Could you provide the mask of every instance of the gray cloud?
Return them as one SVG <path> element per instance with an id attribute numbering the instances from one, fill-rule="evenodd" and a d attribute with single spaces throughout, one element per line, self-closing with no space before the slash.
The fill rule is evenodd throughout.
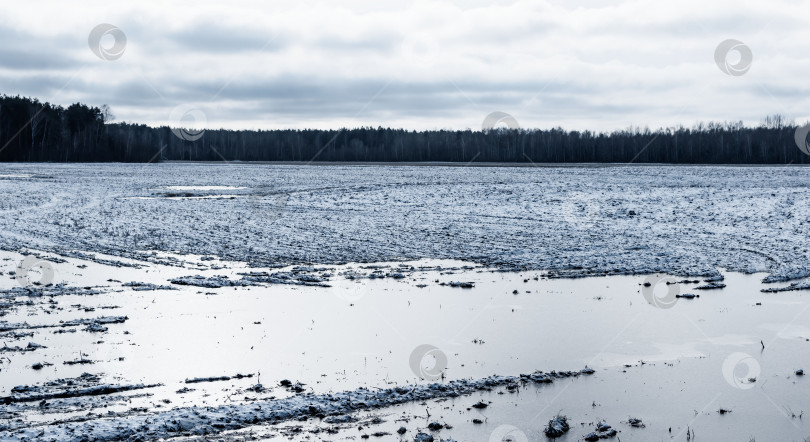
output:
<path id="1" fill-rule="evenodd" d="M 158 36 L 161 40 L 167 42 L 173 50 L 219 54 L 224 52 L 229 53 L 234 53 L 254 51 L 262 51 L 266 53 L 271 53 L 278 50 L 286 45 L 285 36 L 274 33 L 272 29 L 254 29 L 224 26 L 215 22 L 200 22 L 186 28 Z"/>
<path id="2" fill-rule="evenodd" d="M 0 40 L 2 44 L 0 50 L 1 68 L 7 70 L 53 70 L 72 69 L 80 66 L 80 62 L 68 53 L 52 50 L 63 45 L 61 39 L 50 36 L 43 36 L 6 26 L 0 25 Z"/>
<path id="3" fill-rule="evenodd" d="M 0 60 L 2 60 L 2 68 L 10 70 L 50 70 L 71 69 L 79 67 L 80 63 L 76 60 L 71 58 L 58 55 L 45 54 L 41 52 L 36 52 L 30 48 L 21 49 L 5 47 L 0 49 Z"/>
<path id="4" fill-rule="evenodd" d="M 128 2 L 112 3 L 89 0 L 83 9 L 56 0 L 43 2 L 51 14 L 43 16 L 30 8 L 10 4 L 0 25 L 0 93 L 28 95 L 65 105 L 80 100 L 96 105 L 110 104 L 120 120 L 164 124 L 172 107 L 189 102 L 204 110 L 212 127 L 253 128 L 383 125 L 409 128 L 477 128 L 484 116 L 496 109 L 511 113 L 526 127 L 564 127 L 574 129 L 608 130 L 622 127 L 688 124 L 701 119 L 757 121 L 766 114 L 780 112 L 798 120 L 810 118 L 810 101 L 804 73 L 810 68 L 810 33 L 789 1 L 744 6 L 729 0 L 709 3 L 693 0 L 676 3 L 620 1 L 605 7 L 603 2 L 513 1 L 414 1 L 392 4 L 361 0 L 329 4 L 304 1 L 292 4 L 245 0 L 224 4 L 202 0 L 189 5 L 167 3 L 160 11 Z M 99 60 L 86 47 L 89 30 L 101 22 L 114 23 L 127 34 L 128 47 L 119 61 Z M 719 70 L 712 59 L 716 44 L 727 38 L 736 38 L 751 46 L 755 63 L 746 75 L 732 78 Z"/>

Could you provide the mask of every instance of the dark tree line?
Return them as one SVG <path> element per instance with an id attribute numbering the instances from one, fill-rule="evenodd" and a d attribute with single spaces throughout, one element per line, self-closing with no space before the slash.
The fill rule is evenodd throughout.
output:
<path id="1" fill-rule="evenodd" d="M 102 162 L 119 161 L 139 162 L 148 160 L 159 150 L 154 144 L 153 129 L 143 125 L 119 124 L 107 124 L 105 120 L 109 114 L 108 108 L 89 107 L 78 102 L 65 108 L 23 97 L 1 96 L 0 101 L 0 161 Z"/>
<path id="2" fill-rule="evenodd" d="M 794 139 L 795 127 L 778 116 L 766 118 L 759 127 L 746 127 L 741 123 L 700 123 L 691 128 L 680 127 L 656 130 L 629 129 L 606 133 L 567 131 L 560 128 L 544 130 L 532 129 L 477 131 L 410 131 L 380 127 L 332 130 L 276 130 L 264 131 L 206 130 L 200 139 L 189 141 L 177 135 L 169 128 L 109 122 L 109 109 L 92 107 L 77 103 L 65 108 L 27 98 L 2 96 L 0 103 L 0 161 L 104 162 L 108 161 L 137 162 L 172 160 L 208 161 L 235 160 L 246 161 L 424 162 L 428 161 L 453 162 L 617 163 L 800 164 L 810 163 L 810 158 L 797 148 Z"/>

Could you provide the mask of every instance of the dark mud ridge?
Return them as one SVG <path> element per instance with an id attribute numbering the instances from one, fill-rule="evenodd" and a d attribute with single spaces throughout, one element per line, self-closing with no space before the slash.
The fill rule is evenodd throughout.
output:
<path id="1" fill-rule="evenodd" d="M 761 292 L 766 293 L 774 293 L 790 291 L 806 290 L 810 290 L 810 282 L 804 281 L 806 282 L 796 282 L 792 283 L 785 287 L 776 287 L 761 289 Z"/>
<path id="2" fill-rule="evenodd" d="M 19 323 L 11 323 L 4 321 L 0 322 L 0 332 L 49 328 L 63 328 L 81 326 L 86 326 L 85 331 L 98 332 L 102 332 L 108 330 L 102 325 L 109 324 L 118 324 L 127 321 L 129 317 L 123 316 L 101 316 L 103 317 L 77 319 L 66 321 L 61 321 L 55 324 L 28 324 L 27 322 Z"/>
<path id="3" fill-rule="evenodd" d="M 98 396 L 134 390 L 152 388 L 162 385 L 158 384 L 146 385 L 142 384 L 128 385 L 115 385 L 99 384 L 100 376 L 86 373 L 76 378 L 66 379 L 58 379 L 47 383 L 41 386 L 18 386 L 13 388 L 11 396 L 0 397 L 0 404 L 6 405 L 12 403 L 40 401 L 65 398 L 74 398 L 90 396 Z"/>
<path id="4" fill-rule="evenodd" d="M 215 276 L 207 277 L 198 275 L 178 277 L 170 280 L 171 284 L 207 288 L 240 287 L 257 286 L 261 284 L 278 284 L 323 287 L 327 288 L 331 286 L 326 283 L 332 275 L 324 268 L 303 267 L 299 266 L 288 272 L 252 272 L 240 273 L 242 279 L 232 280 L 225 276 Z M 321 275 L 312 274 L 319 271 Z"/>
<path id="5" fill-rule="evenodd" d="M 353 391 L 324 394 L 304 393 L 281 399 L 270 399 L 242 404 L 225 405 L 214 407 L 188 407 L 153 413 L 140 414 L 133 412 L 126 412 L 79 422 L 63 422 L 0 432 L 0 439 L 37 440 L 137 440 L 163 438 L 178 436 L 199 436 L 212 435 L 228 430 L 235 430 L 258 424 L 274 424 L 287 421 L 312 418 L 325 419 L 358 411 L 384 408 L 408 402 L 457 397 L 502 387 L 509 391 L 515 391 L 522 385 L 533 383 L 550 383 L 557 379 L 593 374 L 594 370 L 587 367 L 581 371 L 549 372 L 538 372 L 516 376 L 493 376 L 477 380 L 458 380 L 447 382 L 372 390 L 363 387 Z"/>

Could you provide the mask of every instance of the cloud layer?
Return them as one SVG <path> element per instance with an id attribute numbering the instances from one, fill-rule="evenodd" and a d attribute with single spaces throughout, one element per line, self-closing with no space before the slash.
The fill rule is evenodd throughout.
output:
<path id="1" fill-rule="evenodd" d="M 413 129 L 479 129 L 486 115 L 494 111 L 508 112 L 525 127 L 607 130 L 637 126 L 689 125 L 699 120 L 741 120 L 752 125 L 768 114 L 780 113 L 801 122 L 809 119 L 810 30 L 802 16 L 806 3 L 796 1 L 754 2 L 724 1 L 624 1 L 606 5 L 600 1 L 375 1 L 371 0 L 282 2 L 245 0 L 226 2 L 202 0 L 167 2 L 98 1 L 17 3 L 0 6 L 0 93 L 29 95 L 64 105 L 78 101 L 112 107 L 118 120 L 158 125 L 168 124 L 172 108 L 186 104 L 201 108 L 210 128 L 256 129 L 385 126 Z M 87 36 L 99 23 L 112 23 L 127 35 L 126 51 L 119 60 L 102 60 L 89 49 Z M 749 71 L 740 76 L 727 75 L 714 63 L 715 48 L 726 39 L 740 40 L 750 48 L 754 58 Z M 102 40 L 102 48 L 113 45 L 110 36 Z"/>

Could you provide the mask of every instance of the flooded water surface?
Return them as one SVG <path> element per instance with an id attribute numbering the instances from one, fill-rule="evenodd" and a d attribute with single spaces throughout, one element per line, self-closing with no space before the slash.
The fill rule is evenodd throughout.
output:
<path id="1" fill-rule="evenodd" d="M 799 437 L 808 430 L 800 416 L 809 405 L 805 380 L 795 373 L 807 365 L 810 334 L 807 313 L 808 303 L 801 292 L 762 293 L 762 276 L 726 272 L 722 289 L 696 290 L 707 282 L 658 275 L 549 279 L 541 272 L 503 272 L 460 261 L 420 261 L 297 268 L 299 278 L 288 283 L 209 287 L 180 284 L 184 277 L 198 276 L 209 285 L 214 281 L 239 281 L 246 275 L 284 273 L 294 269 L 248 269 L 242 264 L 190 258 L 184 267 L 140 263 L 139 268 L 113 266 L 76 259 L 50 264 L 54 283 L 82 289 L 78 293 L 57 289 L 33 297 L 19 291 L 5 301 L 22 302 L 3 316 L 4 362 L 1 375 L 4 396 L 14 396 L 13 387 L 99 374 L 98 384 L 149 386 L 121 394 L 121 398 L 58 404 L 44 413 L 36 404 L 15 405 L 13 427 L 45 423 L 88 414 L 239 403 L 298 394 L 280 385 L 285 379 L 314 394 L 506 375 L 514 376 L 535 371 L 595 369 L 595 373 L 507 393 L 483 392 L 449 401 L 399 405 L 372 415 L 388 417 L 367 431 L 425 427 L 436 419 L 453 427 L 443 431 L 458 440 L 479 440 L 502 425 L 511 425 L 535 439 L 552 416 L 561 411 L 576 423 L 569 439 L 576 440 L 603 419 L 616 427 L 624 440 L 648 440 L 686 434 L 687 428 L 709 435 L 757 436 L 766 428 L 786 437 Z M 23 255 L 5 253 L 3 264 L 5 294 L 13 293 Z M 89 326 L 95 318 L 121 317 L 96 329 Z M 644 429 L 620 424 L 632 417 L 644 420 Z M 282 427 L 263 428 L 267 437 L 283 435 Z M 493 404 L 485 409 L 466 409 L 480 399 Z M 348 438 L 363 434 L 353 427 L 337 433 Z M 42 269 L 33 269 L 30 277 L 42 277 Z M 260 383 L 263 391 L 250 390 Z"/>

